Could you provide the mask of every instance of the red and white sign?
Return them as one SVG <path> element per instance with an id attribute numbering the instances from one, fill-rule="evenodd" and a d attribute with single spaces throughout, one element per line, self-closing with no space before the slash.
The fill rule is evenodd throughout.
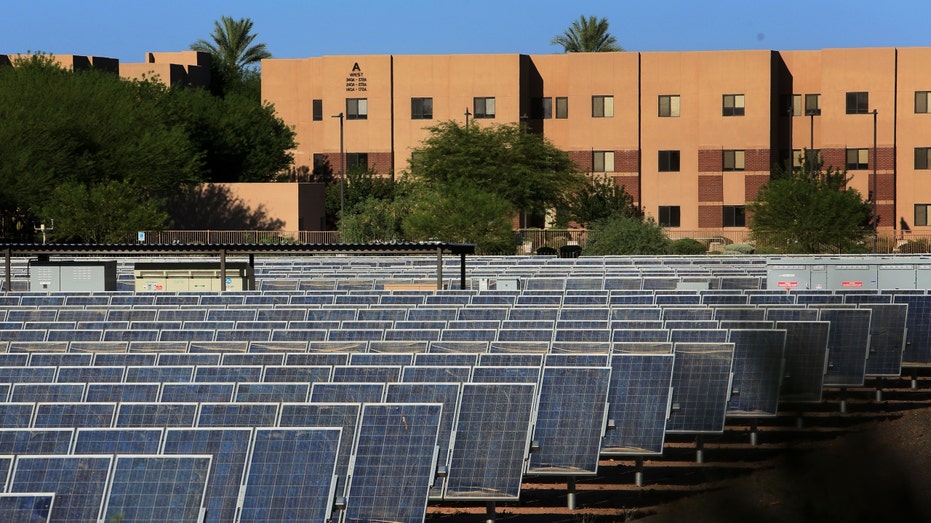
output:
<path id="1" fill-rule="evenodd" d="M 842 286 L 845 287 L 861 287 L 863 286 L 863 282 L 861 281 L 842 281 Z"/>
<path id="2" fill-rule="evenodd" d="M 790 288 L 794 288 L 798 287 L 798 282 L 796 281 L 780 281 L 776 284 L 780 287 L 789 289 Z"/>

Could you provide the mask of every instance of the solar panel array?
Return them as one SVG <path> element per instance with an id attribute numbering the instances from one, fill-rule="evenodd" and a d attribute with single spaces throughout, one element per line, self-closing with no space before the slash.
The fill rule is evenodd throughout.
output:
<path id="1" fill-rule="evenodd" d="M 931 329 L 918 316 L 931 305 L 925 294 L 765 291 L 759 265 L 745 262 L 628 259 L 561 262 L 479 260 L 476 277 L 521 278 L 521 290 L 392 291 L 386 288 L 385 271 L 410 276 L 437 270 L 434 263 L 368 259 L 360 266 L 321 257 L 319 263 L 271 262 L 258 269 L 263 290 L 222 293 L 9 293 L 0 297 L 0 455 L 11 474 L 0 502 L 0 515 L 26 513 L 51 522 L 93 520 L 118 516 L 144 521 L 268 521 L 341 519 L 345 521 L 423 521 L 428 500 L 514 502 L 527 475 L 591 476 L 597 474 L 599 457 L 661 455 L 667 433 L 721 433 L 728 418 L 775 416 L 780 402 L 818 402 L 825 386 L 861 386 L 867 378 L 901 374 L 902 365 L 931 363 Z M 678 282 L 706 281 L 707 290 L 677 290 Z M 331 286 L 324 265 L 334 269 Z"/>

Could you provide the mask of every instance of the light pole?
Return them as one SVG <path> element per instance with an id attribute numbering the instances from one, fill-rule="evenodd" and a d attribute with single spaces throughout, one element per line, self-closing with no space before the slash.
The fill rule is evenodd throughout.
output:
<path id="1" fill-rule="evenodd" d="M 468 108 L 467 107 L 464 114 L 465 116 L 465 127 L 467 128 L 469 124 L 469 117 L 471 114 Z"/>
<path id="2" fill-rule="evenodd" d="M 814 139 L 813 141 L 814 125 L 814 117 L 817 113 L 817 110 L 813 109 L 807 109 L 807 113 L 810 118 L 810 141 L 809 154 L 812 154 L 814 149 L 813 145 Z"/>
<path id="3" fill-rule="evenodd" d="M 877 150 L 877 120 L 878 112 L 875 108 L 872 112 L 873 118 L 873 144 L 872 161 L 873 165 L 872 196 L 872 209 L 874 233 L 873 234 L 873 253 L 877 253 L 878 237 L 878 226 L 877 203 L 878 194 L 877 191 L 878 186 L 877 181 L 877 165 L 878 161 Z"/>
<path id="4" fill-rule="evenodd" d="M 339 160 L 340 168 L 340 220 L 343 216 L 345 196 L 345 182 L 344 159 L 344 116 L 343 112 L 338 113 L 340 114 L 332 116 L 335 118 L 339 118 L 340 130 L 340 162 Z"/>

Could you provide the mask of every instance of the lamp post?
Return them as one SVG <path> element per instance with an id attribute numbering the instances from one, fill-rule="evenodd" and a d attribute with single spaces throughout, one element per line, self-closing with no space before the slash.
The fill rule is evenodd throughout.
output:
<path id="1" fill-rule="evenodd" d="M 877 150 L 877 120 L 878 112 L 875 108 L 872 112 L 873 118 L 873 148 L 872 157 L 873 169 L 872 190 L 873 194 L 871 199 L 872 201 L 872 211 L 874 232 L 873 235 L 873 253 L 877 253 L 878 237 L 878 226 L 877 203 L 878 194 L 877 191 L 878 186 L 877 179 L 877 165 L 878 161 Z"/>
<path id="2" fill-rule="evenodd" d="M 811 154 L 814 149 L 813 145 L 814 139 L 813 141 L 814 127 L 814 117 L 818 112 L 814 109 L 808 109 L 807 114 L 810 118 L 810 141 L 809 154 Z"/>
<path id="3" fill-rule="evenodd" d="M 469 116 L 472 114 L 467 107 L 464 114 L 465 116 L 465 127 L 468 127 L 469 123 Z"/>
<path id="4" fill-rule="evenodd" d="M 332 116 L 335 118 L 339 118 L 340 130 L 340 210 L 340 220 L 342 217 L 344 212 L 345 190 L 344 152 L 344 116 L 343 112 L 338 113 L 340 114 Z"/>

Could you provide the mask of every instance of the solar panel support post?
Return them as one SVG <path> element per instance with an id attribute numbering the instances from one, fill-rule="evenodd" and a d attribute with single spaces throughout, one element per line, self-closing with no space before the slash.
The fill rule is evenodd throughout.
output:
<path id="1" fill-rule="evenodd" d="M 702 433 L 701 434 L 696 435 L 696 463 L 704 463 L 704 442 Z"/>
<path id="2" fill-rule="evenodd" d="M 220 275 L 219 273 L 220 281 L 220 291 L 224 293 L 227 289 L 226 282 L 226 249 L 221 249 L 219 253 L 220 259 Z"/>
<path id="3" fill-rule="evenodd" d="M 841 387 L 839 393 L 839 399 L 840 397 L 839 406 L 839 413 L 847 413 L 847 403 L 846 399 L 847 391 L 847 387 Z"/>
<path id="4" fill-rule="evenodd" d="M 4 289 L 6 293 L 10 293 L 12 285 L 11 284 L 11 264 L 12 250 L 9 246 L 5 250 L 5 268 L 4 285 Z"/>
<path id="5" fill-rule="evenodd" d="M 466 255 L 464 252 L 460 254 L 460 290 L 465 290 L 466 286 Z"/>
<path id="6" fill-rule="evenodd" d="M 643 457 L 635 457 L 635 486 L 639 487 L 643 487 L 644 463 Z"/>
<path id="7" fill-rule="evenodd" d="M 759 444 L 758 439 L 758 422 L 756 418 L 751 420 L 750 435 L 750 440 L 751 446 L 756 446 Z"/>
<path id="8" fill-rule="evenodd" d="M 567 508 L 570 510 L 575 510 L 576 506 L 576 478 L 573 476 L 569 476 L 567 480 Z"/>
<path id="9" fill-rule="evenodd" d="M 495 516 L 496 506 L 494 501 L 486 501 L 486 523 L 495 523 Z"/>
<path id="10" fill-rule="evenodd" d="M 882 376 L 877 377 L 877 381 L 875 395 L 875 402 L 883 402 L 883 389 L 882 391 L 883 384 L 883 380 Z"/>
<path id="11" fill-rule="evenodd" d="M 436 290 L 442 290 L 443 286 L 443 262 L 442 247 L 437 247 L 437 271 Z"/>

